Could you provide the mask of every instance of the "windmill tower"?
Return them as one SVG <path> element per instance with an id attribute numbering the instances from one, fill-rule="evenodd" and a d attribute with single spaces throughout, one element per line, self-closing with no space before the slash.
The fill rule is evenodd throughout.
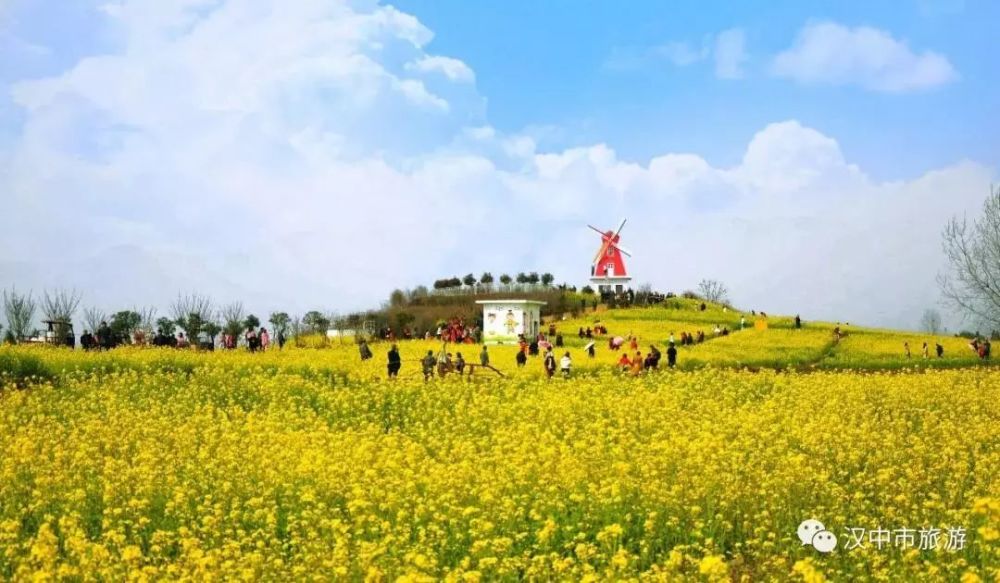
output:
<path id="1" fill-rule="evenodd" d="M 624 293 L 631 279 L 627 272 L 622 254 L 631 257 L 631 253 L 624 249 L 619 244 L 621 231 L 627 221 L 624 218 L 616 231 L 602 231 L 589 224 L 588 227 L 601 235 L 601 245 L 593 260 L 591 268 L 591 281 L 599 292 L 618 293 Z"/>

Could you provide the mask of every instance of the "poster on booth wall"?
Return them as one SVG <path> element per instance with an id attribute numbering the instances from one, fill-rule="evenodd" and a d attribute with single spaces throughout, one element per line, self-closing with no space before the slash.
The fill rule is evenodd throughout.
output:
<path id="1" fill-rule="evenodd" d="M 487 309 L 484 319 L 484 341 L 488 343 L 507 344 L 517 343 L 520 335 L 524 333 L 524 326 L 527 316 L 521 306 L 513 305 L 494 305 Z"/>

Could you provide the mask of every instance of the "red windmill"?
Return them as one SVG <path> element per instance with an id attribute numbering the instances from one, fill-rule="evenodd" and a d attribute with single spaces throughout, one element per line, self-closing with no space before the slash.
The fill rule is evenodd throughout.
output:
<path id="1" fill-rule="evenodd" d="M 602 243 L 592 262 L 591 273 L 591 282 L 597 286 L 599 292 L 607 292 L 622 293 L 631 279 L 626 269 L 622 254 L 632 257 L 630 253 L 619 245 L 620 235 L 627 219 L 623 219 L 620 225 L 616 231 L 602 231 L 590 225 L 587 226 L 601 235 Z"/>

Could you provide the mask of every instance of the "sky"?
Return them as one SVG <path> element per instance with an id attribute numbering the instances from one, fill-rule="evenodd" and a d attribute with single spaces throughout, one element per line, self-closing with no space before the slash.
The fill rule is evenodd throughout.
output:
<path id="1" fill-rule="evenodd" d="M 680 293 L 707 277 L 725 282 L 736 306 L 816 319 L 915 329 L 925 308 L 940 308 L 953 329 L 962 323 L 940 303 L 936 277 L 945 267 L 940 233 L 949 217 L 976 214 L 999 176 L 1000 126 L 995 30 L 1000 4 L 985 1 L 917 0 L 890 3 L 532 2 L 273 0 L 0 0 L 0 288 L 26 290 L 77 289 L 85 304 L 109 311 L 149 305 L 165 310 L 178 293 L 201 292 L 221 304 L 240 299 L 253 312 L 347 311 L 378 306 L 393 291 L 471 272 L 552 272 L 558 281 L 584 285 L 599 240 L 586 224 L 609 228 L 628 217 L 622 236 L 634 282 Z"/>

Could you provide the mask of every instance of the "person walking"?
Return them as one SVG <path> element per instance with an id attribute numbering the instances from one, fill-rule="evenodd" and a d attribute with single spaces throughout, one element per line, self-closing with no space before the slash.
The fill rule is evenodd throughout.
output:
<path id="1" fill-rule="evenodd" d="M 631 367 L 631 374 L 634 376 L 638 376 L 642 373 L 644 366 L 644 362 L 641 351 L 637 351 L 634 356 L 632 360 Z"/>
<path id="2" fill-rule="evenodd" d="M 936 343 L 935 349 L 937 358 L 943 358 L 943 354 L 944 350 L 943 346 L 939 343 Z"/>
<path id="3" fill-rule="evenodd" d="M 910 347 L 908 342 L 904 342 L 904 348 L 905 358 L 910 359 L 911 357 L 911 352 Z"/>
<path id="4" fill-rule="evenodd" d="M 106 322 L 102 321 L 99 326 L 96 333 L 98 345 L 102 350 L 111 350 L 113 342 L 111 329 Z"/>
<path id="5" fill-rule="evenodd" d="M 631 363 L 628 354 L 623 352 L 621 356 L 618 361 L 618 365 L 623 372 L 627 371 L 631 365 Z"/>
<path id="6" fill-rule="evenodd" d="M 463 372 L 466 364 L 461 352 L 457 352 L 454 364 L 455 368 L 460 376 Z"/>
<path id="7" fill-rule="evenodd" d="M 522 367 L 526 365 L 527 359 L 526 355 L 525 350 L 521 349 L 517 351 L 516 358 L 516 363 L 518 367 Z"/>
<path id="8" fill-rule="evenodd" d="M 245 339 L 250 352 L 256 352 L 258 345 L 258 338 L 256 332 L 252 327 L 248 327 L 245 333 Z"/>
<path id="9" fill-rule="evenodd" d="M 596 352 L 595 343 L 590 343 L 588 346 L 587 351 L 589 359 L 590 358 L 595 358 L 596 354 Z"/>
<path id="10" fill-rule="evenodd" d="M 545 354 L 544 363 L 543 363 L 547 378 L 551 379 L 554 375 L 556 368 L 556 361 L 551 347 Z"/>
<path id="11" fill-rule="evenodd" d="M 673 368 L 676 364 L 677 354 L 677 350 L 674 344 L 672 342 L 668 348 L 667 352 L 668 360 L 668 367 Z"/>
<path id="12" fill-rule="evenodd" d="M 421 362 L 425 381 L 428 381 L 432 377 L 436 361 L 432 350 L 428 350 L 426 355 Z"/>
<path id="13" fill-rule="evenodd" d="M 794 321 L 794 325 L 795 329 L 801 329 L 801 325 L 802 323 L 801 319 L 799 315 L 796 315 Z"/>
<path id="14" fill-rule="evenodd" d="M 361 360 L 365 361 L 373 357 L 372 352 L 367 343 L 366 339 L 361 339 L 359 343 L 359 351 Z"/>
<path id="15" fill-rule="evenodd" d="M 922 356 L 925 360 L 929 358 L 929 350 L 927 342 L 925 341 L 922 346 Z"/>
<path id="16" fill-rule="evenodd" d="M 258 336 L 261 350 L 265 352 L 270 344 L 270 336 L 266 328 L 261 327 Z"/>
<path id="17" fill-rule="evenodd" d="M 488 351 L 486 346 L 484 345 L 480 354 L 480 364 L 485 367 L 485 366 L 489 366 L 490 362 Z"/>
<path id="18" fill-rule="evenodd" d="M 392 344 L 387 357 L 387 365 L 388 377 L 391 379 L 397 377 L 401 367 L 401 360 L 398 348 L 396 344 Z"/>
<path id="19" fill-rule="evenodd" d="M 565 378 L 568 378 L 570 375 L 572 363 L 571 357 L 569 352 L 567 351 L 561 359 L 560 362 L 560 366 L 562 373 Z"/>

